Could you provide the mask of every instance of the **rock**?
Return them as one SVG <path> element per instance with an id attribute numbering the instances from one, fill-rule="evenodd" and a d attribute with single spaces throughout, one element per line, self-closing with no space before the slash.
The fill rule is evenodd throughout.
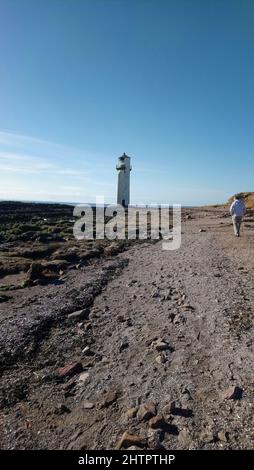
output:
<path id="1" fill-rule="evenodd" d="M 82 364 L 79 362 L 75 362 L 70 364 L 69 364 L 59 369 L 59 377 L 62 378 L 70 377 L 81 372 L 82 372 L 83 368 Z"/>
<path id="2" fill-rule="evenodd" d="M 156 340 L 158 341 L 153 342 L 153 345 L 158 352 L 168 350 L 170 349 L 170 347 L 168 343 L 160 339 Z"/>
<path id="3" fill-rule="evenodd" d="M 6 295 L 0 295 L 0 303 L 6 302 L 7 301 L 11 299 L 11 297 Z"/>
<path id="4" fill-rule="evenodd" d="M 165 300 L 171 300 L 172 297 L 171 292 L 172 291 L 168 290 L 165 295 Z"/>
<path id="5" fill-rule="evenodd" d="M 184 387 L 182 391 L 183 396 L 183 400 L 186 401 L 192 400 L 192 397 L 190 391 L 189 392 L 188 388 Z"/>
<path id="6" fill-rule="evenodd" d="M 121 352 L 129 347 L 129 344 L 127 340 L 124 340 L 121 344 L 119 348 L 119 352 Z"/>
<path id="7" fill-rule="evenodd" d="M 211 443 L 215 441 L 216 439 L 216 437 L 213 432 L 209 429 L 206 429 L 201 432 L 200 437 L 201 440 L 206 443 Z"/>
<path id="8" fill-rule="evenodd" d="M 67 318 L 72 321 L 79 321 L 85 319 L 87 319 L 89 315 L 89 310 L 87 309 L 83 309 L 81 310 L 80 310 L 73 312 L 69 314 L 68 314 Z"/>
<path id="9" fill-rule="evenodd" d="M 195 310 L 195 308 L 189 304 L 182 304 L 181 307 L 187 310 L 193 310 L 191 311 Z"/>
<path id="10" fill-rule="evenodd" d="M 178 440 L 181 446 L 188 449 L 190 447 L 192 440 L 188 429 L 185 428 L 180 431 L 178 436 Z"/>
<path id="11" fill-rule="evenodd" d="M 84 326 L 84 331 L 86 332 L 90 330 L 91 328 L 92 330 L 92 325 L 90 321 L 89 321 L 85 323 Z"/>
<path id="12" fill-rule="evenodd" d="M 163 416 L 160 413 L 149 420 L 149 427 L 153 429 L 160 429 L 164 427 L 166 423 Z"/>
<path id="13" fill-rule="evenodd" d="M 151 296 L 153 297 L 151 298 L 155 298 L 159 297 L 159 295 L 158 291 L 154 291 Z"/>
<path id="14" fill-rule="evenodd" d="M 108 246 L 104 248 L 104 252 L 106 256 L 111 256 L 116 255 L 120 250 L 121 252 L 121 248 L 119 244 L 115 242 L 113 242 Z"/>
<path id="15" fill-rule="evenodd" d="M 157 356 L 155 360 L 158 364 L 164 364 L 166 361 L 166 359 L 165 355 L 161 354 Z"/>
<path id="16" fill-rule="evenodd" d="M 228 442 L 228 433 L 224 431 L 219 431 L 217 435 L 217 436 L 219 440 L 224 442 Z"/>
<path id="17" fill-rule="evenodd" d="M 56 272 L 60 272 L 60 270 L 66 270 L 68 267 L 68 262 L 64 261 L 66 260 L 61 260 L 55 259 L 54 260 L 43 262 L 42 265 L 43 269 L 45 269 Z"/>
<path id="18" fill-rule="evenodd" d="M 34 262 L 30 265 L 30 267 L 26 275 L 26 278 L 24 282 L 25 287 L 33 285 L 36 282 L 34 281 L 39 281 L 44 279 L 43 270 L 43 266 L 40 264 L 42 263 Z"/>
<path id="19" fill-rule="evenodd" d="M 127 287 L 131 287 L 132 286 L 138 282 L 138 281 L 134 279 L 130 281 L 127 285 Z"/>
<path id="20" fill-rule="evenodd" d="M 128 409 L 126 413 L 128 419 L 132 419 L 136 417 L 138 411 L 138 407 L 133 407 L 129 409 Z"/>
<path id="21" fill-rule="evenodd" d="M 117 391 L 115 390 L 110 390 L 106 395 L 101 405 L 102 408 L 106 408 L 110 406 L 117 400 L 119 395 Z"/>
<path id="22" fill-rule="evenodd" d="M 69 413 L 70 411 L 69 409 L 65 404 L 61 403 L 62 404 L 57 405 L 55 409 L 55 414 L 61 415 L 62 414 L 67 413 L 65 412 Z"/>
<path id="23" fill-rule="evenodd" d="M 145 402 L 147 403 L 141 405 L 138 410 L 137 415 L 138 419 L 142 421 L 147 421 L 153 417 L 156 416 L 157 411 L 156 404 L 152 401 Z"/>
<path id="24" fill-rule="evenodd" d="M 176 408 L 176 402 L 174 401 L 169 402 L 166 406 L 165 404 L 165 407 L 163 409 L 163 414 L 168 415 L 172 414 L 172 412 L 173 414 Z"/>
<path id="25" fill-rule="evenodd" d="M 120 323 L 124 323 L 126 320 L 124 316 L 122 315 L 118 315 L 117 317 L 117 321 Z"/>
<path id="26" fill-rule="evenodd" d="M 90 377 L 90 374 L 87 372 L 82 372 L 79 376 L 78 380 L 78 384 L 80 385 L 85 383 L 85 382 L 89 381 Z"/>
<path id="27" fill-rule="evenodd" d="M 205 232 L 206 232 L 206 230 L 201 228 L 199 230 L 200 233 Z"/>
<path id="28" fill-rule="evenodd" d="M 134 435 L 129 434 L 126 430 L 123 434 L 116 447 L 117 450 L 120 450 L 122 448 L 129 448 L 133 446 L 138 446 L 136 447 L 144 448 L 146 445 L 146 440 L 145 438 L 140 436 Z"/>
<path id="29" fill-rule="evenodd" d="M 90 409 L 94 408 L 95 404 L 94 406 L 94 403 L 87 401 L 89 400 L 84 400 L 82 404 L 82 407 L 85 409 Z"/>
<path id="30" fill-rule="evenodd" d="M 135 445 L 132 446 L 127 448 L 126 450 L 138 450 L 136 451 L 141 450 L 142 450 L 142 448 L 137 446 L 133 446 Z"/>
<path id="31" fill-rule="evenodd" d="M 223 392 L 223 399 L 239 399 L 242 397 L 242 393 L 243 391 L 240 387 L 236 386 L 231 386 Z"/>
<path id="32" fill-rule="evenodd" d="M 77 383 L 76 379 L 72 379 L 70 380 L 66 383 L 63 385 L 63 389 L 66 393 L 68 397 L 68 395 L 73 389 L 74 389 L 77 384 Z"/>
<path id="33" fill-rule="evenodd" d="M 82 354 L 85 355 L 93 355 L 93 354 L 89 346 L 87 346 L 82 350 Z"/>

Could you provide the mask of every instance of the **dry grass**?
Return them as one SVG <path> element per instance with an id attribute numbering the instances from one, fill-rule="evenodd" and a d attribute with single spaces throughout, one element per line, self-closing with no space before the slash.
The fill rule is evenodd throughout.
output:
<path id="1" fill-rule="evenodd" d="M 238 195 L 240 198 L 244 200 L 245 204 L 248 209 L 254 209 L 254 192 L 241 192 L 243 193 L 238 193 Z M 229 203 L 231 203 L 233 200 L 234 196 L 233 196 L 229 199 Z"/>

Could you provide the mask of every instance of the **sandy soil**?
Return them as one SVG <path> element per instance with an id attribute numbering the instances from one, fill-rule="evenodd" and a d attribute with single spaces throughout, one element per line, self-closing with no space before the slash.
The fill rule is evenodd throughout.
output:
<path id="1" fill-rule="evenodd" d="M 253 274 L 253 240 L 254 220 L 252 216 L 247 217 L 241 239 L 235 239 L 226 208 L 191 209 L 184 214 L 182 244 L 178 252 L 163 251 L 161 243 L 132 246 L 129 250 L 107 259 L 99 259 L 89 266 L 69 271 L 54 285 L 38 286 L 14 292 L 12 302 L 1 304 L 0 356 L 2 372 L 0 391 L 0 447 L 6 449 L 113 449 L 120 445 L 124 447 L 180 449 L 245 449 L 254 447 L 253 414 L 253 301 L 254 297 Z M 78 363 L 67 373 L 58 369 L 72 363 Z M 125 431 L 135 437 L 120 440 Z M 79 315 L 70 316 L 73 312 L 80 311 Z"/>

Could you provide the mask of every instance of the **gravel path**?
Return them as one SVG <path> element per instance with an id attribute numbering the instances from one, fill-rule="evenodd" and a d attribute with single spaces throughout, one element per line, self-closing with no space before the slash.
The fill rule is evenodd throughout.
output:
<path id="1" fill-rule="evenodd" d="M 89 319 L 73 324 L 67 321 L 57 322 L 39 344 L 33 362 L 23 361 L 3 373 L 4 383 L 24 376 L 29 386 L 24 398 L 2 409 L 1 448 L 44 448 L 95 449 L 115 448 L 124 431 L 140 437 L 139 447 L 175 449 L 234 449 L 253 448 L 253 316 L 252 309 L 254 293 L 251 271 L 241 264 L 239 253 L 235 256 L 234 249 L 237 245 L 227 221 L 220 211 L 207 212 L 193 211 L 193 218 L 184 222 L 181 248 L 175 252 L 163 251 L 161 242 L 135 246 L 117 256 L 115 263 L 120 263 L 109 280 L 101 284 L 94 294 L 93 303 L 89 304 Z M 63 382 L 56 379 L 57 368 L 73 361 L 81 361 L 85 372 Z M 155 431 L 142 413 L 142 404 L 156 407 L 156 413 L 163 415 L 162 422 Z M 234 386 L 235 398 L 225 399 L 224 392 Z M 80 289 L 80 283 L 72 276 L 72 288 Z M 246 233 L 247 241 L 240 238 L 239 243 L 249 243 L 251 235 Z M 225 247 L 225 236 L 231 242 Z M 205 231 L 199 233 L 200 225 Z"/>

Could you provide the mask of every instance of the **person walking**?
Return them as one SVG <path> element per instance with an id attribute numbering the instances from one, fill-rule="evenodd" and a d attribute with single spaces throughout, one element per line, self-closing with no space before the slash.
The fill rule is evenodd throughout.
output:
<path id="1" fill-rule="evenodd" d="M 236 237 L 240 237 L 240 230 L 243 217 L 246 213 L 246 208 L 243 200 L 237 195 L 236 195 L 232 204 L 231 203 L 230 211 L 230 215 L 231 213 L 233 223 L 234 231 Z"/>

